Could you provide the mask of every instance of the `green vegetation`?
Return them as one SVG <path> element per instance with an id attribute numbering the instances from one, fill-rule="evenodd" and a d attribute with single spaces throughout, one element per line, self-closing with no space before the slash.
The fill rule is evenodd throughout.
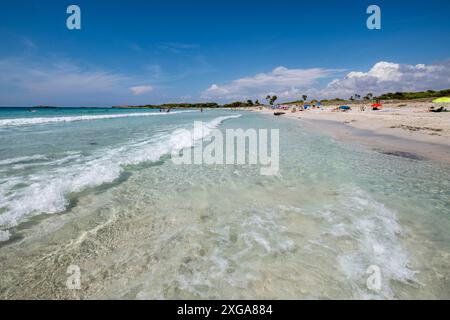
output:
<path id="1" fill-rule="evenodd" d="M 302 105 L 306 103 L 315 104 L 319 102 L 322 104 L 338 104 L 336 103 L 347 101 L 339 98 L 334 98 L 336 99 L 329 100 L 323 99 L 325 100 L 318 100 L 314 99 L 309 102 L 305 102 L 304 100 L 299 100 L 288 102 L 284 103 L 286 104 L 289 104 Z"/>
<path id="2" fill-rule="evenodd" d="M 303 105 L 304 103 L 304 101 L 302 100 L 297 100 L 295 101 L 286 102 L 283 104 L 290 104 L 295 105 L 293 104 L 298 105 Z"/>
<path id="3" fill-rule="evenodd" d="M 234 108 L 249 107 L 261 105 L 257 99 L 254 103 L 252 100 L 247 100 L 247 102 L 244 102 L 238 101 L 227 104 L 222 105 L 221 107 L 228 108 Z"/>
<path id="4" fill-rule="evenodd" d="M 419 92 L 405 92 L 387 93 L 380 96 L 376 99 L 383 100 L 408 100 L 415 99 L 436 98 L 450 96 L 450 89 L 446 89 L 446 90 L 437 91 L 431 90 Z"/>
<path id="5" fill-rule="evenodd" d="M 339 98 L 331 99 L 329 100 L 326 99 L 318 101 L 325 105 L 333 105 L 345 103 L 363 101 L 367 102 L 371 101 L 392 100 L 403 100 L 426 99 L 430 99 L 442 97 L 450 97 L 450 88 L 445 90 L 437 91 L 431 90 L 419 92 L 405 92 L 387 93 L 376 97 L 371 93 L 367 93 L 363 98 L 360 94 L 355 94 L 347 100 Z M 301 105 L 306 103 L 306 99 L 302 100 L 287 102 L 285 104 L 294 104 Z M 318 100 L 312 100 L 311 103 L 314 104 Z M 305 94 L 303 98 L 308 98 Z"/>
<path id="6" fill-rule="evenodd" d="M 209 103 L 176 103 L 157 105 L 150 105 L 128 106 L 113 106 L 113 108 L 138 108 L 159 109 L 186 109 L 207 108 L 216 108 L 221 107 L 216 103 L 211 102 Z"/>
<path id="7" fill-rule="evenodd" d="M 338 98 L 333 98 L 335 99 L 331 99 L 329 100 L 325 99 L 320 101 L 322 105 L 333 105 L 342 104 L 346 102 L 346 100 Z"/>
<path id="8" fill-rule="evenodd" d="M 261 104 L 257 99 L 254 103 L 252 100 L 247 100 L 246 102 L 238 101 L 226 104 L 220 105 L 217 103 L 212 102 L 208 103 L 176 103 L 156 105 L 152 105 L 126 106 L 113 106 L 113 108 L 136 108 L 159 109 L 184 109 L 217 108 L 239 108 L 257 106 Z"/>
<path id="9" fill-rule="evenodd" d="M 237 108 L 253 106 L 253 102 L 250 106 L 248 103 L 244 102 L 243 102 L 238 101 L 227 104 L 225 104 L 221 107 L 228 108 Z"/>

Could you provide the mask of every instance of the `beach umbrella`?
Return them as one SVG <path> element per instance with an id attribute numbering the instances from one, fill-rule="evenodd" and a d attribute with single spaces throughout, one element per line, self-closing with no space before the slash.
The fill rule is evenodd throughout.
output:
<path id="1" fill-rule="evenodd" d="M 433 103 L 439 104 L 450 103 L 450 98 L 446 97 L 440 97 L 442 98 L 438 98 L 434 100 L 433 99 Z M 437 112 L 448 111 L 442 106 L 439 107 L 439 108 L 435 110 L 434 107 L 431 107 L 430 110 L 432 112 Z"/>
<path id="2" fill-rule="evenodd" d="M 440 98 L 433 100 L 433 103 L 450 103 L 450 98 L 446 97 L 441 97 L 443 98 Z"/>
<path id="3" fill-rule="evenodd" d="M 351 108 L 348 106 L 340 106 L 339 108 L 342 110 L 348 110 Z"/>
<path id="4" fill-rule="evenodd" d="M 382 104 L 378 103 L 374 103 L 376 104 L 372 104 L 372 107 L 382 107 Z"/>

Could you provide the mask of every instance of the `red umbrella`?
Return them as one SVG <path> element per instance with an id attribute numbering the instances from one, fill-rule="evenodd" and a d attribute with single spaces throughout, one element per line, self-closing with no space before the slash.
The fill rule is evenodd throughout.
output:
<path id="1" fill-rule="evenodd" d="M 376 104 L 372 104 L 372 107 L 382 107 L 382 104 L 378 103 L 374 103 Z"/>

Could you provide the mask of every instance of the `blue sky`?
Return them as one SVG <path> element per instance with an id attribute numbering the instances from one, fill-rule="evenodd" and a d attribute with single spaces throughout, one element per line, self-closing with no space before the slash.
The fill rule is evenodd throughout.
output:
<path id="1" fill-rule="evenodd" d="M 281 100 L 298 99 L 303 93 L 315 98 L 347 97 L 356 93 L 450 88 L 450 2 L 441 0 L 413 1 L 367 1 L 363 0 L 295 1 L 201 1 L 163 1 L 75 0 L 71 1 L 31 0 L 3 0 L 0 5 L 0 105 L 19 106 L 42 104 L 73 106 L 108 106 L 112 105 L 193 101 L 229 101 L 261 98 L 270 93 L 278 95 Z M 71 30 L 66 29 L 66 8 L 72 4 L 79 5 L 82 15 L 82 30 Z M 368 30 L 366 8 L 372 4 L 379 5 L 382 15 L 382 30 Z"/>

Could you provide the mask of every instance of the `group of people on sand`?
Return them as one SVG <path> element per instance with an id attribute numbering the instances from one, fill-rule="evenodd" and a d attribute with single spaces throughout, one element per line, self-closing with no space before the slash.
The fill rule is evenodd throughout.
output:
<path id="1" fill-rule="evenodd" d="M 306 108 L 302 106 L 298 107 L 298 111 L 297 108 L 295 107 L 294 106 L 291 110 L 292 113 L 299 111 L 314 110 L 314 109 L 321 110 L 326 110 L 321 106 L 319 106 L 313 105 Z M 332 112 L 346 112 L 351 110 L 353 109 L 349 106 L 338 106 L 329 110 Z M 381 110 L 383 106 L 380 105 L 376 106 L 371 106 L 371 110 L 376 111 Z M 360 111 L 366 111 L 367 106 L 363 105 L 362 104 L 359 108 Z"/>
<path id="2" fill-rule="evenodd" d="M 311 106 L 303 106 L 293 107 L 291 110 L 292 113 L 305 111 L 308 110 L 319 109 L 323 110 L 324 109 L 320 107 L 322 106 L 317 105 L 313 105 Z"/>
<path id="3" fill-rule="evenodd" d="M 381 101 L 377 100 L 372 104 L 362 104 L 352 105 L 352 108 L 348 105 L 344 105 L 333 107 L 328 108 L 324 108 L 320 102 L 314 103 L 305 103 L 301 105 L 295 104 L 287 105 L 265 106 L 270 109 L 275 110 L 275 115 L 281 115 L 288 111 L 292 113 L 314 110 L 324 110 L 334 112 L 348 112 L 354 108 L 358 108 L 360 112 L 371 111 L 379 111 L 383 110 L 383 106 Z M 450 110 L 448 110 L 442 106 L 436 107 L 433 106 L 429 107 L 428 112 L 438 113 L 445 112 L 450 112 Z M 450 103 L 450 98 L 442 98 L 432 101 L 439 105 L 438 103 Z M 264 106 L 259 106 L 259 109 L 262 110 Z M 399 106 L 407 106 L 405 104 Z"/>
<path id="4" fill-rule="evenodd" d="M 286 111 L 289 110 L 293 113 L 312 110 L 327 110 L 333 112 L 346 112 L 352 110 L 352 108 L 351 107 L 346 105 L 340 106 L 335 107 L 331 109 L 326 109 L 319 103 L 315 104 L 313 104 L 309 105 L 309 104 L 289 106 L 286 105 L 282 106 L 274 106 L 270 107 L 273 109 L 277 109 Z M 360 111 L 365 111 L 369 108 L 371 108 L 368 110 L 377 111 L 382 110 L 382 106 L 381 103 L 376 103 L 368 107 L 367 105 L 360 105 L 359 108 Z M 280 113 L 283 111 L 279 112 Z"/>

